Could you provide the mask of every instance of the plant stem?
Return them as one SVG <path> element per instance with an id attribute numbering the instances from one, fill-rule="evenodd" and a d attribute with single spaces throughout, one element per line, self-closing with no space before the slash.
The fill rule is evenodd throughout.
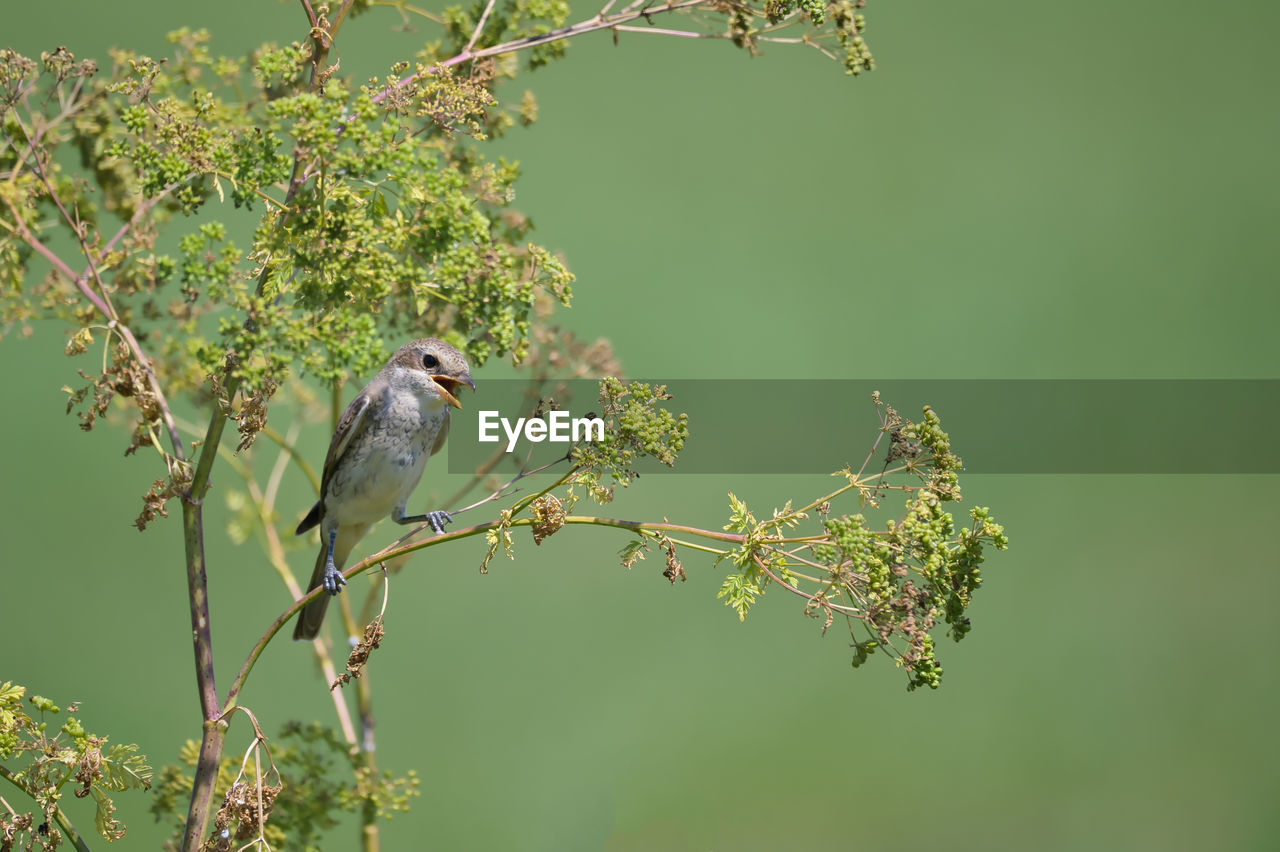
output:
<path id="1" fill-rule="evenodd" d="M 204 721 L 201 746 L 196 768 L 191 804 L 185 828 L 182 847 L 185 852 L 193 852 L 201 847 L 211 815 L 209 811 L 214 794 L 220 761 L 228 724 L 223 718 Z"/>
<path id="2" fill-rule="evenodd" d="M 202 742 L 183 839 L 183 851 L 191 852 L 199 847 L 206 832 L 227 723 L 221 720 L 214 671 L 203 541 L 202 505 L 210 471 L 226 420 L 216 403 L 192 483 L 182 499 L 187 573 L 198 691 L 204 723 Z M 235 393 L 230 385 L 227 391 Z"/>
<path id="3" fill-rule="evenodd" d="M 379 103 L 395 91 L 410 85 L 422 77 L 436 73 L 441 69 L 478 59 L 515 52 L 520 50 L 567 39 L 590 32 L 614 28 L 641 18 L 648 20 L 658 15 L 711 4 L 711 0 L 674 0 L 663 5 L 635 8 L 636 3 L 613 15 L 606 15 L 602 13 L 574 24 L 562 27 L 543 34 L 514 40 L 475 51 L 471 46 L 454 57 L 440 62 L 420 72 L 408 75 L 372 97 L 373 103 Z"/>
<path id="4" fill-rule="evenodd" d="M 485 523 L 402 544 L 397 543 L 368 557 L 343 571 L 344 578 L 350 579 L 384 562 L 430 547 L 465 538 L 481 535 L 504 526 L 499 520 Z M 639 533 L 649 531 L 675 532 L 714 540 L 740 544 L 747 539 L 744 535 L 663 522 L 646 522 L 588 516 L 569 516 L 564 519 L 565 525 L 582 524 L 611 527 Z M 232 683 L 223 713 L 231 712 L 255 664 L 275 634 L 310 600 L 327 592 L 318 586 L 298 599 L 279 616 L 272 623 L 254 645 Z M 508 522 L 507 528 L 531 526 L 536 522 L 531 518 L 519 518 Z"/>
<path id="5" fill-rule="evenodd" d="M 302 472 L 307 478 L 313 489 L 318 493 L 320 486 L 320 478 L 313 467 L 297 450 L 293 443 L 287 440 L 277 431 L 269 425 L 263 425 L 260 434 L 277 444 L 299 467 Z"/>
<path id="6" fill-rule="evenodd" d="M 202 504 L 227 417 L 215 403 L 192 483 L 183 501 L 189 583 L 198 680 L 201 686 L 201 703 L 205 721 L 204 734 L 182 846 L 183 852 L 195 852 L 207 830 L 226 727 L 225 714 L 235 707 L 236 687 L 230 692 L 223 708 L 218 709 L 216 689 L 213 684 L 212 651 L 203 550 Z M 313 39 L 315 48 L 308 87 L 313 93 L 321 87 L 321 77 L 332 41 L 354 0 L 344 0 L 337 17 L 323 37 Z M 304 182 L 302 150 L 295 147 L 293 170 L 283 203 L 284 208 L 289 209 Z M 234 370 L 235 365 L 229 357 L 225 369 L 224 388 L 227 400 L 233 399 L 242 382 Z M 309 3 L 303 1 L 309 24 L 314 30 L 317 19 Z M 270 262 L 264 263 L 257 289 L 260 294 L 270 268 Z M 208 660 L 207 678 L 202 675 L 204 658 Z M 255 661 L 262 647 L 256 647 L 252 657 Z M 212 701 L 206 700 L 206 688 L 212 695 Z"/>
<path id="7" fill-rule="evenodd" d="M 72 842 L 78 852 L 89 852 L 89 847 L 60 808 L 55 808 L 54 817 L 65 834 Z M 34 798 L 30 789 L 6 767 L 0 764 L 0 776 L 11 783 L 29 797 Z"/>
<path id="8" fill-rule="evenodd" d="M 118 334 L 147 376 L 149 386 L 156 398 L 157 406 L 168 431 L 174 456 L 180 461 L 185 460 L 185 454 L 170 408 L 151 362 L 128 327 L 121 322 L 108 296 L 108 290 L 99 273 L 95 255 L 88 245 L 77 207 L 75 217 L 65 207 L 56 193 L 32 136 L 18 119 L 17 125 L 27 142 L 32 158 L 31 169 L 41 181 L 50 199 L 54 203 L 68 227 L 75 236 L 87 263 L 86 271 L 78 276 L 71 275 L 69 267 L 59 258 L 55 264 L 74 282 L 77 287 L 109 322 L 109 326 Z M 12 210 L 25 239 L 30 245 L 35 238 L 25 227 L 16 210 Z M 97 294 L 87 285 L 90 277 L 98 284 Z M 123 235 L 134 224 L 132 220 L 113 240 Z M 53 262 L 55 256 L 47 250 L 41 253 Z M 98 257 L 105 257 L 107 252 L 102 252 Z"/>
<path id="9" fill-rule="evenodd" d="M 357 704 L 360 720 L 361 737 L 357 747 L 359 751 L 359 760 L 367 773 L 365 784 L 372 784 L 377 777 L 377 769 L 375 739 L 375 721 L 372 706 L 372 697 L 367 670 L 356 682 Z M 380 845 L 379 827 L 377 823 L 378 808 L 375 799 L 366 793 L 361 810 L 361 843 L 363 852 L 378 852 Z"/>

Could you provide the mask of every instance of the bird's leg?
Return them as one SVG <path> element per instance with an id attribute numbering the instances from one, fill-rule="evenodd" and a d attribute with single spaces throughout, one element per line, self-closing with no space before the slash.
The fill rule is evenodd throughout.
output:
<path id="1" fill-rule="evenodd" d="M 441 510 L 407 517 L 404 513 L 404 507 L 396 507 L 392 515 L 392 520 L 398 524 L 405 525 L 417 523 L 427 523 L 436 534 L 442 534 L 446 524 L 452 522 L 452 515 L 446 511 Z"/>
<path id="2" fill-rule="evenodd" d="M 346 585 L 346 581 L 339 569 L 335 566 L 334 554 L 337 532 L 336 527 L 329 532 L 325 570 L 323 580 L 323 586 L 330 595 L 337 595 L 342 586 Z"/>

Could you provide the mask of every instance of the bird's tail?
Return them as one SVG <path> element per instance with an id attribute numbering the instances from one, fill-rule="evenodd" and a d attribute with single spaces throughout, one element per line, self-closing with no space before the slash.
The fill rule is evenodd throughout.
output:
<path id="1" fill-rule="evenodd" d="M 316 638 L 320 630 L 331 595 L 322 592 L 319 596 L 307 603 L 299 613 L 293 635 L 293 640 L 311 640 Z M 322 542 L 320 546 L 314 570 L 308 585 L 308 591 L 322 586 L 327 560 L 327 546 Z M 335 563 L 340 571 L 343 565 L 337 561 L 335 553 Z"/>

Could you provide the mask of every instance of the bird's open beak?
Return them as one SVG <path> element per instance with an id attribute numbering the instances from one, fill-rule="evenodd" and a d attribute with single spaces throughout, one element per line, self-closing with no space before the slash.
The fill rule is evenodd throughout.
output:
<path id="1" fill-rule="evenodd" d="M 469 387 L 474 391 L 476 386 L 469 376 L 462 379 L 457 379 L 446 376 L 430 376 L 439 390 L 441 395 L 449 405 L 459 409 L 463 408 L 455 393 L 460 386 L 465 385 Z"/>

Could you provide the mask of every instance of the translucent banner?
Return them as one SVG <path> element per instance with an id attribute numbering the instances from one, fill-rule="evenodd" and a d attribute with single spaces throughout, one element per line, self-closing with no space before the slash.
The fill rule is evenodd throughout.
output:
<path id="1" fill-rule="evenodd" d="M 644 380 L 665 385 L 673 397 L 665 407 L 689 415 L 690 437 L 673 472 L 699 474 L 825 474 L 849 464 L 860 469 L 878 434 L 880 421 L 870 397 L 874 389 L 903 416 L 918 422 L 922 405 L 933 406 L 968 472 L 982 474 L 1280 474 L 1280 380 Z M 455 411 L 448 447 L 449 471 L 462 474 L 491 463 L 496 474 L 547 463 L 566 453 L 574 440 L 592 440 L 598 432 L 589 421 L 600 412 L 596 382 L 584 379 L 544 387 L 540 395 L 522 381 L 485 381 L 480 377 L 475 394 L 465 393 L 462 411 Z M 868 471 L 882 463 L 890 445 L 883 439 Z M 656 464 L 641 464 L 640 472 L 668 470 Z M 531 417 L 542 396 L 542 412 L 537 424 Z"/>

